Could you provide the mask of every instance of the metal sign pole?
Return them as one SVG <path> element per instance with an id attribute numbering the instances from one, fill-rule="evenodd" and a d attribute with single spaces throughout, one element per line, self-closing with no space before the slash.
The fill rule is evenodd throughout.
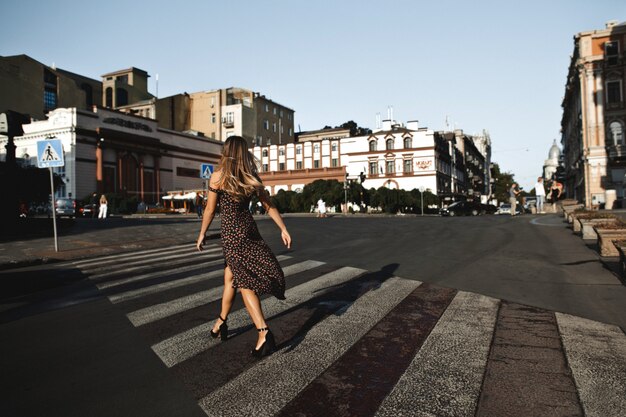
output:
<path id="1" fill-rule="evenodd" d="M 58 252 L 58 240 L 57 231 L 56 216 L 56 212 L 54 190 L 54 184 L 52 167 L 49 168 L 50 176 L 51 191 L 52 215 L 53 220 L 54 238 L 55 252 Z"/>

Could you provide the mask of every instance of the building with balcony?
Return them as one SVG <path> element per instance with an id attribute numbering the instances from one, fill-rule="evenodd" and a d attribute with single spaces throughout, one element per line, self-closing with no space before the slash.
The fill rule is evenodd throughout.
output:
<path id="1" fill-rule="evenodd" d="M 625 198 L 626 164 L 626 144 L 624 138 L 624 129 L 626 122 L 625 90 L 626 86 L 626 23 L 619 24 L 615 21 L 611 21 L 602 29 L 578 33 L 574 38 L 574 50 L 571 58 L 562 105 L 563 111 L 561 122 L 561 142 L 563 150 L 564 180 L 566 196 L 584 203 L 586 207 L 598 206 L 604 203 L 606 190 L 614 190 L 620 203 Z"/>

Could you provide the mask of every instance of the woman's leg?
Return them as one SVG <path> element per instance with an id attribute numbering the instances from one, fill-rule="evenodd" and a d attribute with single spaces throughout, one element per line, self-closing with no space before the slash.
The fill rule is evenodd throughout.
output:
<path id="1" fill-rule="evenodd" d="M 224 286 L 222 299 L 220 316 L 227 319 L 229 313 L 232 307 L 236 293 L 236 291 L 233 287 L 233 275 L 231 269 L 227 266 L 224 270 Z M 219 327 L 222 323 L 222 319 L 218 318 L 215 324 L 213 330 L 215 334 L 218 330 L 219 332 Z"/>
<path id="2" fill-rule="evenodd" d="M 247 310 L 253 322 L 257 329 L 266 328 L 267 326 L 261 307 L 260 300 L 257 294 L 253 290 L 241 288 L 242 297 Z M 257 350 L 265 341 L 265 337 L 268 331 L 258 332 L 258 339 L 256 347 Z"/>

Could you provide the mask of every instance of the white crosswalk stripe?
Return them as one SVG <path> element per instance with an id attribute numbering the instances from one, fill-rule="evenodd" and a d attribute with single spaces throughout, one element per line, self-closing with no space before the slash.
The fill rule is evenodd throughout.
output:
<path id="1" fill-rule="evenodd" d="M 264 314 L 270 323 L 304 323 L 316 307 L 325 306 L 330 313 L 322 315 L 318 322 L 307 323 L 306 332 L 291 337 L 278 351 L 259 362 L 241 365 L 222 382 L 215 382 L 208 388 L 188 383 L 207 415 L 237 416 L 241 415 L 272 416 L 289 406 L 299 407 L 300 394 L 314 383 L 322 384 L 324 373 L 336 366 L 350 349 L 374 333 L 399 305 L 413 305 L 409 295 L 432 287 L 413 280 L 383 277 L 358 268 L 333 266 L 314 260 L 299 260 L 282 255 L 277 257 L 289 282 L 285 300 L 268 297 L 262 301 Z M 230 346 L 208 336 L 215 320 L 205 320 L 203 309 L 218 305 L 223 289 L 223 260 L 221 247 L 215 244 L 199 254 L 192 245 L 153 249 L 75 262 L 76 266 L 89 273 L 96 286 L 105 293 L 110 301 L 121 308 L 138 331 L 149 336 L 150 346 L 166 367 L 176 374 L 197 372 L 194 366 L 201 361 Z M 472 415 L 481 400 L 480 393 L 499 316 L 500 300 L 472 293 L 447 289 L 449 302 L 415 353 L 397 373 L 393 383 L 375 408 L 377 416 L 416 415 Z M 618 328 L 556 312 L 556 323 L 583 409 L 587 415 L 614 416 L 626 407 L 626 335 Z M 240 335 L 254 333 L 250 318 L 244 307 L 231 311 L 228 320 L 230 338 L 242 342 Z M 363 289 L 351 297 L 357 287 Z M 258 401 L 270 397 L 272 401 Z"/>

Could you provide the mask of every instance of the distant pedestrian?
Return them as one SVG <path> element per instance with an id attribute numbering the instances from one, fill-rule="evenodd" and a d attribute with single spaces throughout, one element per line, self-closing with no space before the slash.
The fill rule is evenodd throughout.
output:
<path id="1" fill-rule="evenodd" d="M 538 177 L 537 182 L 534 187 L 535 191 L 535 194 L 537 198 L 537 203 L 536 210 L 537 208 L 537 213 L 544 213 L 544 202 L 546 194 L 543 182 L 543 178 L 542 177 Z"/>
<path id="2" fill-rule="evenodd" d="M 321 218 L 326 217 L 326 205 L 322 198 L 320 198 L 317 202 L 318 213 L 318 217 Z"/>
<path id="3" fill-rule="evenodd" d="M 511 207 L 510 212 L 511 216 L 516 216 L 517 198 L 521 191 L 519 191 L 517 187 L 517 183 L 513 183 L 509 190 L 510 197 L 509 198 Z"/>
<path id="4" fill-rule="evenodd" d="M 97 193 L 94 192 L 90 198 L 89 203 L 91 206 L 91 216 L 92 218 L 96 218 L 97 214 L 98 200 Z"/>
<path id="5" fill-rule="evenodd" d="M 561 188 L 559 183 L 555 180 L 553 180 L 550 189 L 550 193 L 553 211 L 556 212 L 556 204 L 561 195 L 562 191 L 562 188 Z"/>
<path id="6" fill-rule="evenodd" d="M 108 202 L 104 194 L 102 194 L 99 201 L 100 204 L 99 209 L 99 213 L 98 218 L 101 219 L 105 219 L 107 216 L 107 210 Z"/>
<path id="7" fill-rule="evenodd" d="M 199 219 L 202 218 L 204 206 L 204 197 L 202 194 L 198 193 L 199 194 L 196 194 L 195 204 L 197 215 Z"/>

